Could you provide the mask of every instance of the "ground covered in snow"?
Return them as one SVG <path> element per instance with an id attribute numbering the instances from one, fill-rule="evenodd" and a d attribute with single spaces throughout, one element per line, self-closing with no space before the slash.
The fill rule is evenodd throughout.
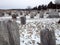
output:
<path id="1" fill-rule="evenodd" d="M 44 18 L 36 19 L 37 18 L 33 19 L 26 19 L 26 24 L 25 25 L 21 25 L 21 23 L 19 22 L 21 22 L 19 17 L 18 16 L 17 22 L 19 25 L 20 32 L 19 30 L 20 34 L 20 45 L 39 45 L 41 43 L 40 38 L 40 32 L 43 27 L 44 29 L 44 26 L 48 26 L 49 25 L 53 27 L 55 29 L 53 29 L 55 32 L 56 40 L 56 44 L 59 45 L 60 43 L 60 24 L 56 23 L 60 20 L 59 18 L 50 18 L 52 19 L 46 18 L 48 19 Z M 0 17 L 0 21 L 1 20 L 11 19 L 11 16 L 7 17 Z"/>
<path id="2" fill-rule="evenodd" d="M 41 43 L 40 38 L 40 31 L 43 27 L 47 25 L 48 26 L 49 25 L 53 27 L 55 29 L 53 29 L 55 32 L 56 40 L 56 44 L 59 45 L 60 43 L 60 24 L 56 23 L 60 20 L 58 18 L 56 19 L 57 18 L 49 19 L 43 19 L 39 18 L 41 19 L 28 19 L 26 20 L 26 24 L 25 25 L 21 25 L 20 23 L 20 44 L 23 45 L 39 45 Z"/>

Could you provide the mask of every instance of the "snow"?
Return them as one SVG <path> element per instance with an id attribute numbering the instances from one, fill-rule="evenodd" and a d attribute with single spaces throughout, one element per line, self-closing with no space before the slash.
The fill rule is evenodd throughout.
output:
<path id="1" fill-rule="evenodd" d="M 57 45 L 60 44 L 60 27 L 58 23 L 57 25 L 58 20 L 60 20 L 59 18 L 49 18 L 51 19 L 47 18 L 38 18 L 30 19 L 27 15 L 28 18 L 26 20 L 26 24 L 25 25 L 21 25 L 21 23 L 19 22 L 21 22 L 19 17 L 16 18 L 18 18 L 16 22 L 20 25 L 19 26 L 20 32 L 19 30 L 20 34 L 20 45 L 38 45 L 38 43 L 41 43 L 40 38 L 40 31 L 43 27 L 43 25 L 50 25 L 54 27 L 55 28 L 54 32 L 55 30 L 56 42 Z M 1 20 L 11 19 L 13 17 L 9 16 L 10 17 L 3 16 L 5 17 L 0 17 L 0 21 Z"/>
<path id="2" fill-rule="evenodd" d="M 55 29 L 55 34 L 57 41 L 56 39 L 56 44 L 60 44 L 60 36 L 59 38 L 60 32 L 58 28 L 57 29 L 57 24 L 55 23 L 57 23 L 59 19 L 53 18 L 55 19 L 45 19 L 39 18 L 41 19 L 27 19 L 26 21 L 26 25 L 22 26 L 23 28 L 22 29 L 22 33 L 20 33 L 21 36 L 20 37 L 21 43 L 20 41 L 21 45 L 33 45 L 33 42 L 31 41 L 34 41 L 34 45 L 38 45 L 38 43 L 41 43 L 40 38 L 40 29 L 41 29 L 43 25 L 45 25 L 49 24 L 49 26 L 52 22 L 53 25 L 52 25 Z M 20 31 L 21 31 L 21 30 L 20 29 Z M 22 37 L 22 35 L 23 35 L 23 36 Z M 23 41 L 24 41 L 24 42 L 23 43 Z"/>

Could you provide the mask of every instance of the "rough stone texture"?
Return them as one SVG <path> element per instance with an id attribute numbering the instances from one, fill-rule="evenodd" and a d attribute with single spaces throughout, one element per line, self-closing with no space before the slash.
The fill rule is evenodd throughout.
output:
<path id="1" fill-rule="evenodd" d="M 44 29 L 43 31 L 42 29 L 40 33 L 41 37 L 41 44 L 44 45 L 56 45 L 55 37 L 54 30 Z"/>
<path id="2" fill-rule="evenodd" d="M 6 42 L 6 45 L 10 44 L 9 43 L 8 32 L 6 24 L 5 25 L 4 21 L 0 21 L 0 44 L 3 45 L 4 44 L 5 45 Z"/>
<path id="3" fill-rule="evenodd" d="M 20 45 L 20 42 L 19 35 L 20 37 L 19 33 L 19 29 L 16 22 L 12 21 L 6 21 L 8 22 L 2 21 L 0 21 L 0 45 Z"/>

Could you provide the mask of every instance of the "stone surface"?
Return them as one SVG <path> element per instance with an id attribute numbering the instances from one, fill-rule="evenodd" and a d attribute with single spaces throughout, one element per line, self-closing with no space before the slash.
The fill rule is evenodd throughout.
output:
<path id="1" fill-rule="evenodd" d="M 0 44 L 3 45 L 20 45 L 20 41 L 19 37 L 20 37 L 19 33 L 19 29 L 16 22 L 12 21 L 6 21 L 8 22 L 4 21 L 0 21 Z"/>
<path id="2" fill-rule="evenodd" d="M 54 30 L 44 29 L 45 30 L 41 30 L 40 34 L 41 38 L 41 45 L 56 45 L 55 34 L 54 35 Z"/>
<path id="3" fill-rule="evenodd" d="M 26 17 L 24 16 L 22 17 L 21 18 L 21 23 L 22 25 L 26 24 Z"/>

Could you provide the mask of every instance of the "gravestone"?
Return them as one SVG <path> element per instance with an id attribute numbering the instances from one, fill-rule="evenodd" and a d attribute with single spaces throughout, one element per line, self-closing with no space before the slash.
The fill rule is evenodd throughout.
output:
<path id="1" fill-rule="evenodd" d="M 21 18 L 20 16 L 21 22 L 22 25 L 26 24 L 26 16 L 22 16 Z"/>
<path id="2" fill-rule="evenodd" d="M 3 45 L 20 45 L 20 40 L 19 29 L 17 23 L 13 21 L 9 20 L 10 21 L 0 21 L 0 44 Z"/>
<path id="3" fill-rule="evenodd" d="M 10 17 L 11 13 L 11 12 L 7 12 L 7 13 Z"/>
<path id="4" fill-rule="evenodd" d="M 40 33 L 41 39 L 41 45 L 56 45 L 55 36 L 54 30 L 44 29 L 43 30 L 42 29 Z"/>
<path id="5" fill-rule="evenodd" d="M 34 18 L 34 15 L 30 15 L 30 18 Z"/>
<path id="6" fill-rule="evenodd" d="M 4 16 L 4 13 L 0 13 L 0 17 Z"/>
<path id="7" fill-rule="evenodd" d="M 20 11 L 20 15 L 23 15 L 22 11 L 21 13 Z"/>
<path id="8" fill-rule="evenodd" d="M 44 12 L 42 10 L 40 13 L 40 17 L 39 15 L 40 18 L 44 18 Z"/>
<path id="9" fill-rule="evenodd" d="M 0 44 L 3 45 L 10 45 L 9 40 L 8 32 L 7 27 L 4 21 L 0 21 Z"/>
<path id="10" fill-rule="evenodd" d="M 13 14 L 12 17 L 12 19 L 16 19 L 18 15 L 17 14 Z"/>

